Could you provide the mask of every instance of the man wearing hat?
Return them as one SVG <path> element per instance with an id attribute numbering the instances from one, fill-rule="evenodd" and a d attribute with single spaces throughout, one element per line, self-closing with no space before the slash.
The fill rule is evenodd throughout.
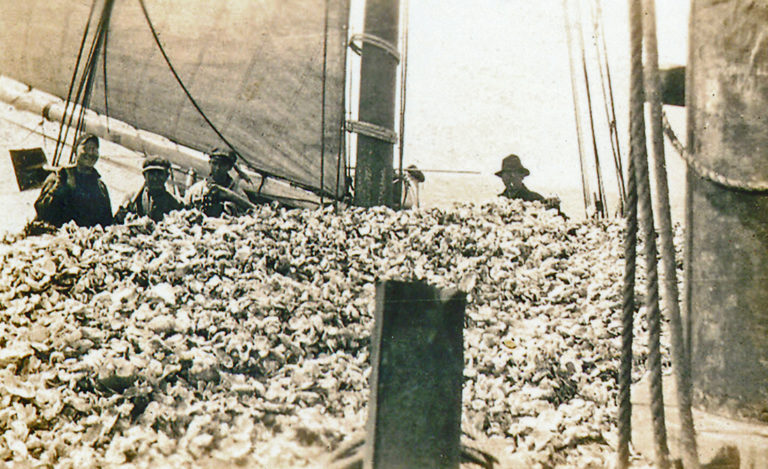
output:
<path id="1" fill-rule="evenodd" d="M 540 194 L 527 188 L 522 180 L 529 175 L 530 171 L 522 165 L 520 158 L 516 154 L 511 154 L 503 159 L 501 169 L 494 174 L 501 178 L 505 186 L 505 191 L 498 195 L 512 199 L 520 199 L 526 201 L 538 201 L 544 204 L 548 208 L 554 208 L 558 210 L 558 213 L 562 214 L 559 208 L 560 202 L 558 197 L 546 198 Z"/>
<path id="2" fill-rule="evenodd" d="M 120 207 L 115 215 L 115 222 L 123 223 L 128 214 L 132 213 L 140 217 L 147 216 L 156 222 L 160 221 L 165 215 L 171 211 L 183 208 L 183 204 L 173 195 L 167 191 L 165 184 L 172 168 L 170 162 L 163 158 L 155 156 L 146 158 L 142 166 L 142 171 L 145 182 L 142 188 L 135 194 L 128 198 L 124 204 Z"/>
<path id="3" fill-rule="evenodd" d="M 99 140 L 95 135 L 84 134 L 75 141 L 76 161 L 74 166 L 64 167 L 50 174 L 43 184 L 40 194 L 34 205 L 37 213 L 35 222 L 43 222 L 58 227 L 73 220 L 77 225 L 88 227 L 99 225 L 106 226 L 113 223 L 111 204 L 107 189 L 94 166 L 99 159 Z"/>
<path id="4" fill-rule="evenodd" d="M 419 207 L 419 184 L 425 182 L 425 175 L 415 165 L 411 164 L 404 170 L 402 180 L 398 174 L 395 178 L 393 192 L 399 208 L 410 209 L 408 208 Z"/>
<path id="5" fill-rule="evenodd" d="M 210 174 L 207 178 L 192 185 L 187 192 L 187 206 L 199 209 L 208 216 L 217 217 L 225 213 L 234 216 L 240 215 L 253 207 L 244 191 L 239 186 L 239 181 L 228 174 L 234 167 L 236 160 L 236 154 L 231 150 L 216 148 L 209 153 Z"/>

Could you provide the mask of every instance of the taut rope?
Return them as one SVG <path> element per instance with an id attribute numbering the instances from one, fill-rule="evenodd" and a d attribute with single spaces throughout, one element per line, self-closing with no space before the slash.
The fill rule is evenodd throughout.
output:
<path id="1" fill-rule="evenodd" d="M 686 360 L 680 311 L 675 258 L 664 147 L 664 135 L 662 129 L 662 107 L 658 66 L 658 55 L 656 31 L 655 1 L 644 0 L 645 12 L 644 32 L 647 75 L 646 88 L 650 105 L 651 133 L 652 137 L 656 191 L 656 206 L 659 211 L 658 215 L 662 267 L 664 275 L 664 294 L 662 298 L 670 321 L 672 358 L 675 365 L 675 375 L 677 387 L 677 394 L 681 423 L 682 455 L 685 469 L 699 469 L 699 464 L 692 412 L 691 384 L 690 369 Z"/>

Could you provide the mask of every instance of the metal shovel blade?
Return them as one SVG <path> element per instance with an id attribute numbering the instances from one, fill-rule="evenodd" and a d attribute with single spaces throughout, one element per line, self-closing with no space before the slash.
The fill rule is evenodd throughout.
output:
<path id="1" fill-rule="evenodd" d="M 23 191 L 35 188 L 40 187 L 50 172 L 50 170 L 47 166 L 47 160 L 44 151 L 40 148 L 9 150 L 19 190 Z"/>

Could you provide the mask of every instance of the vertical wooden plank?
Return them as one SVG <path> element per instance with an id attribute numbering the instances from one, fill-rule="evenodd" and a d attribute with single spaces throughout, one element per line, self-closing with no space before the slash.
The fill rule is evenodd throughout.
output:
<path id="1" fill-rule="evenodd" d="M 371 469 L 418 468 L 459 468 L 461 410 L 461 393 L 463 377 L 463 325 L 466 295 L 460 292 L 441 290 L 422 283 L 387 281 L 377 284 L 375 322 L 372 344 L 372 372 L 364 467 Z"/>

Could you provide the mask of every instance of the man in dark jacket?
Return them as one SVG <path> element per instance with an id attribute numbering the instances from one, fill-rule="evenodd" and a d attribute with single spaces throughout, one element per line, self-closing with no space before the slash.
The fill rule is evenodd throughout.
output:
<path id="1" fill-rule="evenodd" d="M 183 205 L 176 197 L 167 191 L 165 185 L 171 170 L 171 163 L 162 157 L 150 157 L 144 160 L 142 171 L 145 181 L 144 185 L 139 191 L 128 198 L 115 214 L 115 222 L 123 223 L 128 214 L 132 213 L 140 217 L 147 216 L 156 222 L 160 221 L 170 211 L 181 209 Z"/>
<path id="2" fill-rule="evenodd" d="M 230 176 L 230 171 L 234 168 L 236 161 L 236 156 L 234 152 L 226 149 L 216 148 L 209 153 L 210 172 L 209 177 L 192 185 L 187 192 L 187 206 L 198 209 L 210 217 L 218 217 L 224 214 L 235 216 L 241 215 L 254 207 L 239 184 L 239 180 Z"/>
<path id="3" fill-rule="evenodd" d="M 62 168 L 49 175 L 42 186 L 40 194 L 34 205 L 37 213 L 36 221 L 43 222 L 59 227 L 72 220 L 79 226 L 90 227 L 97 225 L 107 226 L 113 223 L 111 204 L 107 189 L 94 166 L 99 157 L 99 139 L 93 135 L 85 134 L 78 138 L 75 145 L 77 154 L 76 166 Z"/>
<path id="4" fill-rule="evenodd" d="M 520 158 L 514 154 L 510 154 L 502 160 L 502 169 L 494 174 L 501 178 L 505 186 L 505 191 L 498 195 L 512 199 L 520 199 L 526 201 L 537 201 L 542 203 L 548 208 L 552 208 L 557 209 L 558 213 L 563 215 L 560 209 L 560 200 L 556 197 L 547 198 L 538 193 L 527 188 L 522 180 L 529 175 L 530 171 L 522 165 Z"/>

